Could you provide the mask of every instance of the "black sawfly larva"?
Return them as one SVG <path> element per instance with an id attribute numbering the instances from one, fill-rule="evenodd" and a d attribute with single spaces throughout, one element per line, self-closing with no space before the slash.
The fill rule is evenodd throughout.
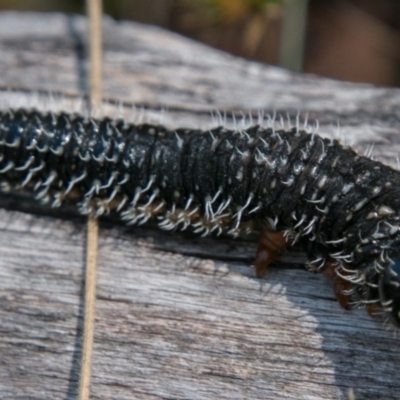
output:
<path id="1" fill-rule="evenodd" d="M 99 216 L 105 213 L 114 213 L 128 224 L 143 224 L 152 218 L 163 229 L 190 229 L 201 235 L 227 233 L 234 236 L 256 231 L 262 233 L 256 259 L 256 273 L 261 276 L 269 263 L 285 248 L 300 240 L 304 242 L 310 267 L 332 277 L 340 305 L 348 307 L 350 298 L 366 305 L 370 313 L 382 313 L 400 327 L 400 172 L 359 154 L 336 141 L 305 132 L 298 125 L 287 131 L 259 126 L 240 129 L 215 128 L 208 130 L 178 129 L 170 130 L 161 126 L 148 124 L 129 124 L 120 119 L 89 119 L 76 114 L 41 112 L 33 110 L 17 109 L 0 111 L 0 190 L 4 193 L 23 191 L 33 194 L 37 200 L 55 207 L 65 203 L 75 205 L 81 213 Z"/>

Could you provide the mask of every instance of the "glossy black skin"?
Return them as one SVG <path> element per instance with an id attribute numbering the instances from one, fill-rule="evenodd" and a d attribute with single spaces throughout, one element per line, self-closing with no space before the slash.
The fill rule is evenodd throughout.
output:
<path id="1" fill-rule="evenodd" d="M 310 259 L 319 258 L 326 259 L 340 253 L 350 260 L 351 269 L 363 272 L 367 281 L 376 286 L 372 289 L 361 283 L 362 300 L 370 300 L 378 296 L 381 304 L 392 298 L 392 319 L 400 326 L 400 296 L 398 263 L 393 270 L 389 265 L 400 258 L 400 235 L 393 227 L 400 225 L 400 173 L 387 166 L 359 155 L 334 140 L 326 139 L 294 128 L 290 131 L 263 129 L 257 126 L 244 130 L 231 131 L 220 127 L 207 131 L 187 130 L 183 129 L 169 130 L 161 126 L 147 125 L 130 125 L 121 120 L 114 121 L 107 119 L 96 121 L 70 114 L 45 114 L 32 110 L 0 111 L 0 170 L 12 163 L 17 167 L 25 166 L 32 157 L 33 161 L 28 169 L 19 170 L 12 168 L 0 174 L 0 182 L 6 182 L 16 191 L 31 170 L 35 170 L 32 180 L 24 189 L 31 190 L 45 182 L 54 170 L 58 176 L 49 186 L 49 196 L 66 191 L 70 182 L 79 177 L 83 177 L 74 185 L 75 197 L 65 197 L 65 202 L 78 203 L 97 186 L 96 197 L 109 198 L 118 184 L 118 196 L 127 196 L 131 201 L 138 189 L 149 188 L 140 196 L 138 204 L 145 204 L 153 195 L 169 207 L 185 208 L 189 199 L 205 214 L 207 199 L 214 198 L 213 211 L 230 201 L 226 210 L 232 217 L 232 223 L 225 227 L 227 231 L 236 225 L 235 214 L 242 209 L 239 222 L 255 221 L 260 229 L 277 217 L 276 230 L 289 230 L 308 239 L 306 249 Z M 378 259 L 383 271 L 377 271 L 373 264 Z M 380 206 L 385 206 L 391 213 L 380 212 Z M 120 211 L 127 210 L 128 202 Z"/>

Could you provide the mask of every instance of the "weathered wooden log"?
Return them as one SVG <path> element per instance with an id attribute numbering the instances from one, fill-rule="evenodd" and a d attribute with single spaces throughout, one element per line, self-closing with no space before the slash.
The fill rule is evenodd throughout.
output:
<path id="1" fill-rule="evenodd" d="M 192 235 L 159 231 L 152 226 L 129 229 L 106 221 L 101 224 L 92 389 L 92 399 L 157 399 L 345 399 L 349 388 L 353 389 L 358 399 L 399 399 L 400 341 L 381 324 L 369 317 L 364 310 L 343 311 L 335 300 L 330 283 L 300 267 L 305 258 L 298 251 L 289 252 L 265 279 L 256 279 L 251 264 L 256 246 L 255 239 L 200 238 Z M 255 112 L 259 109 L 284 115 L 308 112 L 310 124 L 319 121 L 319 131 L 333 133 L 339 120 L 342 137 L 362 151 L 375 142 L 375 157 L 395 166 L 399 147 L 399 90 L 346 83 L 292 73 L 235 58 L 160 29 L 143 25 L 104 19 L 104 95 L 108 100 L 104 107 L 109 114 L 130 116 L 130 106 L 137 105 L 133 118 L 138 118 L 141 106 L 146 106 L 148 119 L 164 110 L 163 123 L 195 127 L 210 124 L 210 112 L 217 110 Z M 26 199 L 13 199 L 2 196 L 0 215 L 0 397 L 25 399 L 76 398 L 79 368 L 83 304 L 82 294 L 85 245 L 85 220 L 66 210 L 52 212 Z M 84 109 L 82 98 L 87 88 L 87 64 L 85 56 L 86 21 L 83 17 L 54 14 L 1 13 L 0 18 L 0 101 L 2 106 L 34 106 L 40 109 Z"/>

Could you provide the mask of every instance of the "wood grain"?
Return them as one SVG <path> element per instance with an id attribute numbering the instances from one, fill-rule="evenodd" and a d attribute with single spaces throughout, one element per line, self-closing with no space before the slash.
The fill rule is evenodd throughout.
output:
<path id="1" fill-rule="evenodd" d="M 334 299 L 330 283 L 300 267 L 305 258 L 296 250 L 290 253 L 262 280 L 256 279 L 250 266 L 256 245 L 254 238 L 239 240 L 204 238 L 160 231 L 151 226 L 129 229 L 106 221 L 101 223 L 99 251 L 92 399 L 346 399 L 348 388 L 353 388 L 357 399 L 398 399 L 399 388 L 400 340 L 361 310 L 343 311 Z M 157 28 L 131 23 L 117 23 L 107 18 L 103 21 L 104 37 L 104 92 L 109 101 L 104 107 L 110 113 L 128 115 L 132 104 L 140 105 L 132 117 L 137 119 L 141 105 L 147 105 L 147 118 L 162 118 L 163 123 L 202 127 L 210 123 L 209 112 L 217 109 L 230 111 L 249 110 L 296 114 L 298 110 L 309 111 L 309 119 L 313 124 L 318 118 L 321 131 L 330 134 L 340 119 L 341 135 L 361 151 L 374 141 L 376 157 L 395 165 L 400 142 L 398 105 L 400 90 L 358 85 L 291 73 L 232 57 Z M 0 399 L 75 399 L 78 380 L 83 310 L 82 287 L 85 257 L 85 220 L 66 210 L 50 212 L 26 199 L 3 198 L 0 214 Z M 0 17 L 0 85 L 14 91 L 0 90 L 0 104 L 46 108 L 82 109 L 85 105 L 80 97 L 87 91 L 87 66 L 84 52 L 85 22 L 83 17 L 54 14 L 30 14 L 2 13 Z M 53 91 L 51 97 L 41 91 Z"/>

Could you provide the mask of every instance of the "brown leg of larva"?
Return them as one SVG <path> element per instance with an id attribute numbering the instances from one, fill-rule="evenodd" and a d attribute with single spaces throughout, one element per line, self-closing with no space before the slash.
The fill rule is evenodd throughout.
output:
<path id="1" fill-rule="evenodd" d="M 337 275 L 336 270 L 338 268 L 341 275 L 351 275 L 351 273 L 344 270 L 340 268 L 339 264 L 336 260 L 332 259 L 327 259 L 326 263 L 323 271 L 325 276 L 332 280 L 334 288 L 334 292 L 337 299 L 342 308 L 346 309 L 350 309 L 350 295 L 344 292 L 352 290 L 353 284 L 348 281 Z M 346 264 L 345 266 L 346 269 L 350 269 Z"/>
<path id="2" fill-rule="evenodd" d="M 277 232 L 273 231 L 263 230 L 260 235 L 259 243 L 258 248 L 256 254 L 255 262 L 255 266 L 256 276 L 260 277 L 264 276 L 266 272 L 268 267 L 285 249 L 291 245 L 291 244 L 284 235 L 284 232 Z"/>
<path id="3" fill-rule="evenodd" d="M 375 317 L 378 313 L 380 310 L 380 309 L 377 304 L 368 304 L 366 308 L 367 311 L 370 316 Z"/>

